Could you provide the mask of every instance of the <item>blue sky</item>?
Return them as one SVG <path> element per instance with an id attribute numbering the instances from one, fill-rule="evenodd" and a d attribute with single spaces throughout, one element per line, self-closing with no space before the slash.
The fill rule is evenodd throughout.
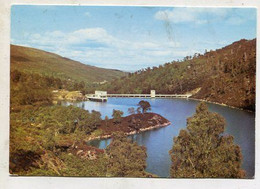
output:
<path id="1" fill-rule="evenodd" d="M 196 53 L 202 53 L 207 50 L 220 48 L 243 38 L 248 39 L 252 39 L 256 37 L 256 9 L 252 8 L 207 8 L 139 7 L 103 6 L 33 6 L 13 5 L 11 11 L 11 43 L 19 45 L 37 48 L 58 54 L 65 57 L 82 62 L 82 63 L 106 68 L 113 68 L 128 71 L 133 71 L 150 66 L 157 66 L 173 60 L 181 59 L 186 56 Z"/>

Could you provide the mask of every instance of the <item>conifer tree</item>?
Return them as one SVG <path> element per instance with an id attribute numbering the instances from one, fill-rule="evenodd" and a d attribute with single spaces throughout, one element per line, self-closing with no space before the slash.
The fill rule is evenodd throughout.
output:
<path id="1" fill-rule="evenodd" d="M 138 146 L 138 144 L 134 143 L 127 139 L 127 137 L 121 132 L 114 134 L 112 140 L 111 144 L 107 147 L 106 151 L 108 155 L 109 158 L 107 168 L 107 176 L 120 177 L 141 177 L 145 176 L 146 160 L 147 156 L 146 152 L 146 148 L 142 146 Z"/>
<path id="2" fill-rule="evenodd" d="M 234 144 L 233 140 L 233 136 L 223 134 L 225 127 L 225 121 L 223 117 L 216 113 L 209 112 L 205 103 L 203 102 L 198 105 L 196 109 L 196 113 L 191 117 L 187 119 L 187 130 L 181 130 L 178 136 L 174 138 L 174 143 L 173 147 L 170 151 L 172 162 L 170 173 L 172 177 L 198 178 L 202 177 L 213 178 L 242 178 L 245 176 L 245 172 L 241 169 L 242 157 L 241 151 L 239 146 Z"/>
<path id="3" fill-rule="evenodd" d="M 141 108 L 142 112 L 142 113 L 146 113 L 147 111 L 151 110 L 151 106 L 149 102 L 147 101 L 141 100 L 138 104 L 139 107 L 138 108 L 139 111 Z"/>

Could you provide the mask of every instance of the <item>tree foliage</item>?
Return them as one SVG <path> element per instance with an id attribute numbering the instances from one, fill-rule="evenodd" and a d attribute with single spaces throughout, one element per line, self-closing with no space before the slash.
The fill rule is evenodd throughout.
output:
<path id="1" fill-rule="evenodd" d="M 13 166 L 12 168 L 14 172 L 21 163 L 17 160 L 17 156 L 27 156 L 23 158 L 25 159 L 29 156 L 25 154 L 37 154 L 34 157 L 47 151 L 55 152 L 57 144 L 58 144 L 64 140 L 73 141 L 81 140 L 80 139 L 83 134 L 83 137 L 92 132 L 96 130 L 100 123 L 101 119 L 101 115 L 99 112 L 93 111 L 91 113 L 83 109 L 72 106 L 67 107 L 59 106 L 46 106 L 48 107 L 33 108 L 27 109 L 17 112 L 12 112 L 10 122 L 10 160 Z M 69 136 L 69 140 L 65 138 Z"/>
<path id="2" fill-rule="evenodd" d="M 44 78 L 38 75 L 26 74 L 23 73 L 16 70 L 15 70 L 11 72 L 10 77 L 11 91 L 10 89 L 11 94 L 10 103 L 11 103 L 11 107 L 15 106 L 26 105 L 31 105 L 38 104 L 42 105 L 51 104 L 52 100 L 52 96 L 48 80 L 50 78 Z M 55 84 L 58 88 L 58 81 L 54 80 Z"/>
<path id="3" fill-rule="evenodd" d="M 151 106 L 149 102 L 147 101 L 141 100 L 138 104 L 139 107 L 137 108 L 142 110 L 142 113 L 146 113 L 147 111 L 151 110 Z"/>
<path id="4" fill-rule="evenodd" d="M 137 143 L 132 142 L 126 138 L 123 133 L 115 133 L 113 136 L 111 144 L 107 147 L 108 160 L 107 171 L 107 176 L 122 177 L 143 177 L 147 174 L 145 172 L 146 164 L 146 160 L 147 156 L 146 152 L 146 148 L 142 146 L 138 146 Z"/>
<path id="5" fill-rule="evenodd" d="M 122 115 L 125 113 L 122 111 L 113 109 L 113 113 L 112 116 L 114 120 L 115 125 L 116 124 L 119 123 L 121 123 L 122 119 Z"/>
<path id="6" fill-rule="evenodd" d="M 245 174 L 241 168 L 242 156 L 241 151 L 239 146 L 234 144 L 232 135 L 223 135 L 225 127 L 225 121 L 223 117 L 216 113 L 209 112 L 205 103 L 200 103 L 196 109 L 196 113 L 191 117 L 187 119 L 187 130 L 181 130 L 178 137 L 174 137 L 174 143 L 173 147 L 170 151 L 172 161 L 171 172 L 171 177 L 175 177 L 188 178 L 192 177 L 201 178 L 243 178 Z"/>
<path id="7" fill-rule="evenodd" d="M 108 126 L 108 122 L 109 120 L 108 115 L 107 117 L 106 115 L 104 120 L 107 127 Z"/>
<path id="8" fill-rule="evenodd" d="M 64 176 L 76 176 L 87 177 L 91 176 L 96 177 L 102 177 L 106 176 L 107 162 L 107 156 L 106 158 L 105 154 L 99 155 L 99 157 L 95 160 L 90 160 L 82 159 L 74 155 L 68 155 L 68 153 L 61 153 L 60 156 L 59 156 L 62 161 L 65 162 L 66 168 L 65 168 L 61 170 L 61 174 Z"/>
<path id="9" fill-rule="evenodd" d="M 25 105 L 33 105 L 31 106 L 40 105 L 48 105 L 52 104 L 53 95 L 52 94 L 52 90 L 61 89 L 65 89 L 69 91 L 80 91 L 84 94 L 90 92 L 90 84 L 84 83 L 83 81 L 79 82 L 71 80 L 61 80 L 60 78 L 56 78 L 52 76 L 48 76 L 36 74 L 28 73 L 21 72 L 17 70 L 12 70 L 10 74 L 10 83 L 11 83 L 10 87 L 11 97 L 10 101 L 11 103 L 11 107 L 17 107 Z"/>

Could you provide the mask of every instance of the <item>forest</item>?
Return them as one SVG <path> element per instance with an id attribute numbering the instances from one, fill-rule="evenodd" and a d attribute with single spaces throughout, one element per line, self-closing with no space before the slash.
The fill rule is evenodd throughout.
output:
<path id="1" fill-rule="evenodd" d="M 154 177 L 156 176 L 145 171 L 147 154 L 146 153 L 146 148 L 128 139 L 125 134 L 124 128 L 121 124 L 121 119 L 125 119 L 121 115 L 120 111 L 115 110 L 112 118 L 107 125 L 107 120 L 102 120 L 100 113 L 94 110 L 90 112 L 74 106 L 44 105 L 46 106 L 25 108 L 23 110 L 12 112 L 10 118 L 10 174 L 37 176 L 91 176 L 126 177 Z M 107 130 L 111 133 L 112 141 L 106 150 L 102 150 L 89 146 L 84 142 L 87 137 L 96 136 L 100 136 L 102 130 Z M 112 127 L 117 128 L 114 132 Z M 139 129 L 134 127 L 135 130 Z"/>
<path id="2" fill-rule="evenodd" d="M 191 93 L 192 97 L 190 98 L 200 99 L 223 104 L 243 109 L 254 111 L 255 109 L 255 101 L 256 55 L 256 39 L 250 40 L 242 39 L 218 50 L 206 52 L 203 54 L 196 53 L 192 56 L 187 56 L 182 60 L 172 61 L 156 67 L 142 69 L 123 77 L 104 84 L 98 87 L 99 89 L 108 91 L 108 93 L 116 94 L 117 93 L 121 94 L 138 93 L 149 94 L 151 90 L 156 90 L 156 93 L 161 94 L 180 94 Z"/>
<path id="3" fill-rule="evenodd" d="M 56 78 L 52 76 L 44 76 L 39 74 L 22 72 L 15 69 L 16 70 L 11 70 L 10 75 L 10 92 L 11 96 L 10 100 L 11 112 L 21 108 L 33 106 L 49 105 L 52 104 L 53 99 L 53 95 L 52 91 L 58 89 L 65 89 L 69 91 L 80 91 L 84 94 L 87 87 L 87 83 L 83 82 L 84 81 L 79 82 L 68 80 L 61 80 L 60 78 Z"/>

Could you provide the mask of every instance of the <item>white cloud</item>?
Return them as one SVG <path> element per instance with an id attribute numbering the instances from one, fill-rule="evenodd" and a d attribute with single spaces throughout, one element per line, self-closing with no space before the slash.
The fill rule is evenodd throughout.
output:
<path id="1" fill-rule="evenodd" d="M 162 11 L 158 11 L 155 15 L 155 18 L 159 20 L 170 21 L 174 23 L 193 22 L 196 24 L 203 24 L 207 23 L 207 21 L 204 17 L 206 16 L 223 18 L 226 17 L 229 10 L 228 9 L 208 8 L 174 8 L 174 9 Z"/>
<path id="2" fill-rule="evenodd" d="M 147 66 L 155 66 L 171 60 L 175 57 L 179 57 L 183 55 L 183 53 L 177 50 L 181 45 L 177 42 L 165 40 L 148 40 L 144 42 L 139 40 L 133 41 L 118 38 L 110 34 L 104 28 L 84 28 L 76 31 L 66 33 L 59 31 L 46 32 L 42 34 L 30 34 L 22 40 L 11 40 L 18 44 L 28 44 L 25 46 L 30 46 L 48 51 L 85 63 L 101 67 L 121 69 L 125 70 L 130 69 L 132 70 Z"/>
<path id="3" fill-rule="evenodd" d="M 32 44 L 39 45 L 56 46 L 67 45 L 65 46 L 74 45 L 78 45 L 83 44 L 88 45 L 88 43 L 94 43 L 92 42 L 103 44 L 110 44 L 116 41 L 111 35 L 107 34 L 107 32 L 102 28 L 88 28 L 86 29 L 82 29 L 78 30 L 68 33 L 64 33 L 60 31 L 46 32 L 42 34 L 33 34 L 29 35 L 25 38 L 23 38 L 25 42 L 26 41 Z"/>
<path id="4" fill-rule="evenodd" d="M 253 16 L 249 17 L 247 14 L 243 15 L 244 14 L 237 15 L 236 10 L 225 8 L 175 8 L 171 9 L 162 11 L 158 11 L 155 15 L 155 19 L 162 20 L 167 22 L 171 22 L 176 24 L 183 23 L 193 23 L 199 25 L 210 23 L 214 21 L 221 21 L 224 23 L 231 25 L 239 25 L 244 23 L 248 20 L 252 20 L 256 18 Z"/>

